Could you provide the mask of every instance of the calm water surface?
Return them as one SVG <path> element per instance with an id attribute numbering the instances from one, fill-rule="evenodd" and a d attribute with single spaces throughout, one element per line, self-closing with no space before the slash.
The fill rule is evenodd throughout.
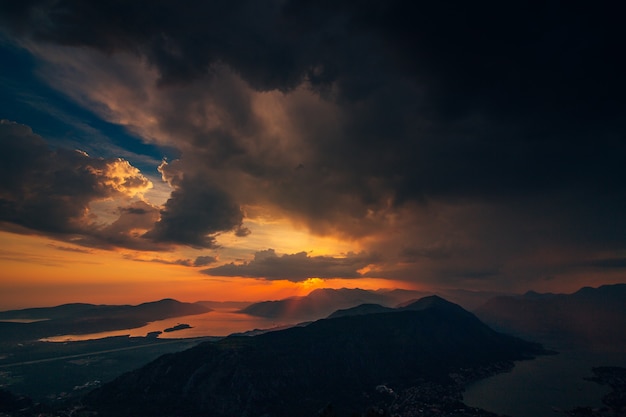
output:
<path id="1" fill-rule="evenodd" d="M 470 385 L 464 393 L 464 402 L 468 405 L 513 417 L 559 417 L 555 411 L 581 406 L 602 407 L 601 397 L 610 391 L 609 387 L 585 380 L 582 378 L 593 376 L 591 368 L 599 366 L 626 366 L 626 353 L 610 353 L 571 351 L 565 351 L 557 355 L 541 356 L 534 360 L 517 362 L 515 367 L 511 372 L 496 375 Z"/>
<path id="2" fill-rule="evenodd" d="M 160 334 L 158 338 L 187 338 L 207 336 L 224 336 L 234 333 L 257 329 L 268 329 L 296 323 L 281 322 L 276 320 L 256 317 L 244 314 L 236 313 L 234 309 L 228 310 L 217 310 L 202 314 L 189 316 L 185 316 L 151 322 L 144 326 L 138 328 L 79 335 L 65 335 L 45 338 L 44 341 L 59 342 L 86 340 L 125 335 L 136 336 L 146 336 L 149 332 L 161 331 L 179 324 L 189 324 L 193 328 Z"/>

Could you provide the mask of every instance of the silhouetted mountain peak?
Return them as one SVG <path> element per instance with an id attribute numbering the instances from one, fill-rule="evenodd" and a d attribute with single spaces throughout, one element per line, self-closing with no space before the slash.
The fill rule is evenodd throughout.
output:
<path id="1" fill-rule="evenodd" d="M 341 288 L 339 289 L 323 288 L 320 289 L 316 289 L 310 292 L 306 297 L 315 298 L 342 297 L 353 297 L 356 295 L 370 296 L 372 292 L 358 288 Z"/>
<path id="2" fill-rule="evenodd" d="M 341 317 L 363 315 L 382 313 L 397 311 L 397 310 L 377 304 L 366 303 L 358 306 L 346 309 L 341 309 L 336 311 L 329 316 L 328 317 L 329 319 Z"/>
<path id="3" fill-rule="evenodd" d="M 611 285 L 605 285 L 595 288 L 587 286 L 580 289 L 573 294 L 573 296 L 581 296 L 585 297 L 590 296 L 594 297 L 611 296 L 621 296 L 626 295 L 626 284 L 613 284 Z"/>
<path id="4" fill-rule="evenodd" d="M 404 310 L 418 311 L 435 308 L 440 309 L 446 309 L 452 311 L 458 311 L 459 309 L 465 311 L 463 308 L 456 304 L 450 302 L 439 296 L 435 295 L 424 297 L 410 303 L 400 308 Z"/>

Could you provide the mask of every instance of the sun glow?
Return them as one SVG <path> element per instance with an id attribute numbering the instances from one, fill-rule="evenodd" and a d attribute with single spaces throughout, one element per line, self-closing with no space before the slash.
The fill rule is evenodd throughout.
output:
<path id="1" fill-rule="evenodd" d="M 102 304 L 134 304 L 166 298 L 174 298 L 180 301 L 193 302 L 201 300 L 230 301 L 253 301 L 273 300 L 296 296 L 303 296 L 318 288 L 360 288 L 373 290 L 406 284 L 372 278 L 346 279 L 330 279 L 312 278 L 299 282 L 238 277 L 207 276 L 200 273 L 198 268 L 190 267 L 175 261 L 193 258 L 192 252 L 162 254 L 103 250 L 83 247 L 38 236 L 0 232 L 0 260 L 3 266 L 2 277 L 0 281 L 0 311 L 9 309 L 56 305 L 73 302 L 84 302 Z"/>
<path id="2" fill-rule="evenodd" d="M 243 226 L 251 230 L 251 234 L 243 238 L 230 234 L 223 234 L 217 237 L 219 244 L 228 249 L 233 256 L 233 260 L 237 258 L 241 259 L 251 255 L 256 251 L 270 248 L 281 254 L 293 254 L 305 251 L 312 256 L 337 256 L 351 252 L 358 252 L 362 250 L 362 245 L 357 241 L 346 241 L 334 236 L 321 236 L 313 234 L 302 228 L 298 228 L 289 220 L 285 218 L 268 218 L 258 217 L 253 219 L 245 218 Z M 230 261 L 227 253 L 222 259 Z"/>
<path id="3" fill-rule="evenodd" d="M 324 280 L 320 278 L 309 278 L 299 284 L 306 289 L 310 289 L 313 287 L 317 288 L 321 286 L 324 282 Z"/>

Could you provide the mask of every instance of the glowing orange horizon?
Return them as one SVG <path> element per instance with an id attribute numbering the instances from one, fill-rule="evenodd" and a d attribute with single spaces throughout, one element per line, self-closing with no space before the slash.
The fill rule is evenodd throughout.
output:
<path id="1" fill-rule="evenodd" d="M 359 288 L 373 290 L 384 288 L 412 288 L 408 283 L 375 278 L 344 279 L 340 278 L 330 279 L 310 278 L 301 282 L 293 282 L 285 280 L 269 280 L 239 277 L 221 277 L 202 275 L 197 268 L 159 262 L 150 262 L 145 260 L 175 258 L 175 254 L 144 254 L 142 263 L 123 251 L 112 251 L 82 248 L 43 237 L 0 232 L 0 260 L 4 277 L 0 281 L 0 311 L 21 308 L 48 306 L 77 302 L 100 304 L 136 304 L 166 298 L 174 298 L 180 301 L 191 302 L 206 300 L 219 301 L 251 301 L 274 300 L 295 296 L 303 296 L 316 289 L 323 288 Z"/>

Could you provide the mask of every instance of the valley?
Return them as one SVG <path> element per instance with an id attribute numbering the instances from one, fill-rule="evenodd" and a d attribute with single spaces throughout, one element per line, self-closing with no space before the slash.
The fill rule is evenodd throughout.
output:
<path id="1" fill-rule="evenodd" d="M 230 329 L 246 328 L 253 316 L 245 314 L 246 308 L 219 310 L 152 321 L 149 327 L 139 327 L 144 336 L 125 335 L 78 341 L 43 342 L 30 338 L 2 340 L 0 360 L 0 390 L 8 397 L 7 404 L 29 403 L 18 412 L 0 411 L 1 416 L 54 415 L 58 410 L 77 409 L 86 416 L 168 416 L 184 410 L 185 415 L 263 415 L 273 416 L 302 415 L 321 416 L 386 415 L 400 417 L 427 416 L 495 416 L 501 413 L 516 417 L 532 416 L 522 411 L 511 413 L 489 400 L 475 400 L 486 394 L 476 394 L 477 386 L 514 392 L 518 389 L 499 381 L 534 367 L 542 361 L 547 364 L 572 357 L 568 350 L 558 354 L 539 345 L 493 331 L 467 310 L 438 296 L 428 296 L 402 302 L 394 307 L 377 304 L 357 304 L 364 299 L 363 291 L 327 290 L 321 308 L 316 312 L 310 300 L 320 296 L 320 290 L 304 301 L 310 316 L 326 314 L 330 306 L 338 307 L 326 318 L 300 323 L 293 317 L 290 324 L 276 325 L 276 318 L 256 318 L 259 327 L 223 335 L 210 335 L 211 330 L 192 320 L 204 317 L 239 317 L 242 321 Z M 567 391 L 586 382 L 578 380 L 592 375 L 591 367 L 626 365 L 621 354 L 614 352 L 606 361 L 573 359 L 584 368 L 582 374 L 554 373 L 554 384 Z M 608 392 L 599 386 L 591 389 L 593 401 L 577 396 L 562 412 L 579 407 L 576 415 L 603 416 L 616 410 L 603 404 L 599 399 Z M 585 303 L 596 297 L 605 300 L 594 304 L 612 311 L 616 308 L 607 300 L 618 300 L 622 285 L 586 291 Z M 559 345 L 552 343 L 560 337 L 556 328 L 547 339 L 543 333 L 524 335 L 532 340 L 542 342 L 550 349 L 571 347 L 572 338 L 562 338 L 568 344 Z M 41 318 L 42 314 L 27 310 L 27 314 L 12 312 L 0 313 L 14 321 Z M 174 337 L 192 330 L 206 333 L 197 337 Z M 565 299 L 575 309 L 578 295 Z M 99 323 L 106 323 L 106 314 L 100 314 Z M 580 344 L 577 349 L 586 349 L 588 344 Z M 32 324 L 11 322 L 11 326 Z M 178 314 L 186 314 L 189 310 L 182 308 Z M 523 387 L 534 382 L 522 380 Z M 366 301 L 381 295 L 372 294 Z M 581 414 L 590 405 L 588 414 Z"/>

